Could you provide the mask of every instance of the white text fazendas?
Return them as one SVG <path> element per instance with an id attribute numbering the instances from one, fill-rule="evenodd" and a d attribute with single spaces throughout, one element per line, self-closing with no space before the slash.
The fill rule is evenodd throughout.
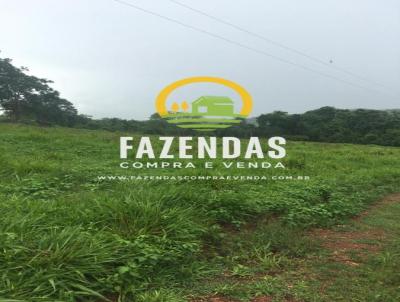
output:
<path id="1" fill-rule="evenodd" d="M 282 137 L 272 137 L 265 140 L 265 145 L 263 145 L 258 137 L 252 137 L 247 141 L 242 141 L 235 137 L 227 137 L 217 138 L 222 141 L 219 145 L 216 137 L 159 137 L 158 140 L 162 146 L 160 151 L 156 153 L 153 147 L 150 137 L 142 137 L 136 143 L 133 137 L 120 137 L 120 159 L 128 159 L 128 153 L 134 153 L 136 159 L 147 158 L 152 159 L 156 158 L 163 159 L 167 159 L 180 158 L 178 159 L 206 158 L 217 159 L 215 158 L 231 159 L 238 158 L 242 156 L 247 159 L 254 158 L 263 158 L 268 157 L 272 159 L 279 159 L 285 157 L 286 151 L 284 147 L 286 140 Z M 172 147 L 174 142 L 178 142 L 178 150 L 177 154 L 173 154 Z M 197 144 L 193 143 L 197 140 Z"/>

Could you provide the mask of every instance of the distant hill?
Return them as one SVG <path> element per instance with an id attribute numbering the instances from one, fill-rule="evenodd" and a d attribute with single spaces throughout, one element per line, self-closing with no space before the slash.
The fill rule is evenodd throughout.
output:
<path id="1" fill-rule="evenodd" d="M 288 114 L 287 112 L 277 111 L 272 113 L 260 115 L 257 119 L 259 133 L 270 135 L 280 135 L 302 140 L 329 142 L 369 144 L 400 146 L 400 109 L 384 110 L 356 109 L 352 110 L 344 109 L 339 109 L 332 107 L 323 107 L 315 110 L 308 111 L 302 114 Z"/>
<path id="2" fill-rule="evenodd" d="M 212 133 L 217 136 L 234 136 L 244 138 L 254 136 L 261 136 L 265 137 L 280 135 L 292 140 L 312 141 L 342 143 L 371 144 L 394 146 L 400 146 L 400 109 L 375 110 L 365 109 L 339 109 L 332 107 L 324 107 L 299 114 L 291 114 L 281 111 L 277 111 L 246 119 L 243 123 L 224 129 L 218 130 Z M 203 134 L 192 130 L 180 128 L 168 123 L 157 114 L 153 114 L 150 119 L 142 121 L 114 118 L 94 119 L 88 116 L 80 115 L 73 119 L 70 126 L 74 128 L 97 129 L 112 131 L 124 131 L 147 134 L 179 136 Z M 51 126 L 55 123 L 41 123 L 30 120 L 23 120 L 19 122 Z M 8 122 L 11 120 L 6 116 L 0 116 L 0 122 Z"/>

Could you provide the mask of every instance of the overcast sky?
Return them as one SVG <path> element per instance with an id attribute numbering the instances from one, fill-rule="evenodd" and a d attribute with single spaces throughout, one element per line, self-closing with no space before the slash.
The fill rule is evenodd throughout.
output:
<path id="1" fill-rule="evenodd" d="M 16 65 L 29 67 L 32 74 L 54 80 L 53 87 L 60 91 L 62 96 L 73 102 L 80 112 L 97 118 L 110 117 L 145 119 L 154 112 L 154 100 L 160 90 L 168 84 L 184 77 L 203 75 L 224 77 L 242 85 L 252 94 L 254 102 L 253 116 L 276 110 L 302 112 L 328 105 L 340 108 L 400 108 L 400 0 L 217 0 L 178 0 L 181 2 L 309 55 L 363 77 L 366 81 L 323 65 L 209 19 L 166 0 L 123 0 L 133 4 L 213 33 L 246 46 L 319 71 L 348 82 L 378 91 L 365 89 L 314 73 L 261 54 L 164 20 L 110 0 L 0 0 L 0 56 L 13 58 Z"/>

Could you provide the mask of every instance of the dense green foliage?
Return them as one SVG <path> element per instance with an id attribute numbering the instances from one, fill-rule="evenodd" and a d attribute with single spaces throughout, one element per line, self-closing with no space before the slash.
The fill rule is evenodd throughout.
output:
<path id="1" fill-rule="evenodd" d="M 358 143 L 363 144 L 374 144 L 400 146 L 400 110 L 370 110 L 364 109 L 350 110 L 336 109 L 332 107 L 324 107 L 319 109 L 307 112 L 303 114 L 289 114 L 285 112 L 276 112 L 259 116 L 257 119 L 259 125 L 260 133 L 268 135 L 275 134 L 306 140 L 326 142 Z"/>
<path id="2" fill-rule="evenodd" d="M 0 124 L 0 295 L 0 299 L 15 299 L 21 301 L 98 301 L 102 299 L 119 297 L 121 301 L 185 301 L 180 290 L 195 281 L 226 270 L 237 276 L 247 276 L 248 268 L 243 261 L 258 259 L 257 268 L 278 267 L 287 261 L 305 254 L 310 243 L 301 239 L 297 231 L 307 227 L 332 225 L 360 212 L 369 202 L 386 193 L 400 189 L 400 149 L 389 147 L 289 142 L 288 155 L 283 161 L 287 169 L 226 169 L 221 166 L 221 159 L 216 161 L 217 169 L 169 169 L 121 170 L 118 157 L 120 133 L 77 129 L 28 127 L 15 124 Z M 206 181 L 98 181 L 98 175 L 277 175 L 310 176 L 311 180 Z M 272 222 L 274 227 L 256 232 L 251 256 L 245 258 L 232 255 L 229 251 L 231 234 L 245 228 L 256 220 Z M 242 242 L 235 250 L 245 249 Z M 275 258 L 274 253 L 280 253 L 283 258 Z M 194 159 L 193 163 L 200 164 L 202 160 Z"/>
<path id="3" fill-rule="evenodd" d="M 0 110 L 2 109 L 7 117 L 14 121 L 35 121 L 41 124 L 45 124 L 49 125 L 53 124 L 71 126 L 76 122 L 77 111 L 70 102 L 60 97 L 59 93 L 53 89 L 48 85 L 51 81 L 45 79 L 41 79 L 26 73 L 28 69 L 23 67 L 18 68 L 13 65 L 10 59 L 4 59 L 0 58 Z"/>

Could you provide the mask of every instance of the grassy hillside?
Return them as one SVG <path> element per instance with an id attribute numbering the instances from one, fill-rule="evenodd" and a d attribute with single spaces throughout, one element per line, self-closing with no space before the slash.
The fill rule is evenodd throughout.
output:
<path id="1" fill-rule="evenodd" d="M 186 301 L 193 285 L 227 272 L 245 276 L 249 270 L 264 270 L 284 266 L 285 262 L 312 252 L 315 243 L 302 236 L 304 228 L 338 224 L 363 210 L 373 200 L 389 192 L 400 191 L 400 148 L 293 142 L 288 143 L 288 155 L 283 161 L 287 169 L 211 169 L 122 170 L 119 166 L 119 133 L 58 128 L 41 128 L 4 124 L 0 125 L 0 298 L 26 301 L 102 301 L 107 299 L 125 301 Z M 101 175 L 172 175 L 277 175 L 310 176 L 310 180 L 208 181 L 114 181 L 97 179 Z M 238 240 L 240 231 L 252 229 L 250 238 Z M 278 254 L 284 260 L 279 264 L 274 263 Z"/>

